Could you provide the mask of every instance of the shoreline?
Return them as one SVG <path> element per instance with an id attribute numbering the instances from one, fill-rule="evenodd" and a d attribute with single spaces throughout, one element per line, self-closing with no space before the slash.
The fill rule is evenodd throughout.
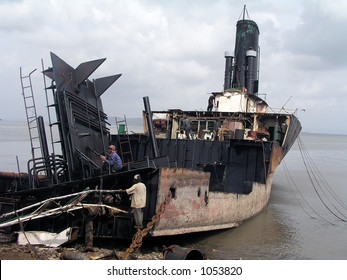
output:
<path id="1" fill-rule="evenodd" d="M 57 247 L 49 247 L 42 245 L 34 245 L 30 244 L 24 245 L 19 245 L 15 234 L 11 233 L 9 234 L 0 232 L 0 260 L 165 260 L 165 245 L 161 250 L 157 245 L 145 246 L 136 252 L 130 253 L 128 258 L 122 259 L 128 248 L 128 241 L 119 243 L 111 247 L 110 245 L 106 246 L 105 241 L 95 242 L 97 246 L 88 246 L 75 242 Z M 200 255 L 205 257 L 205 253 Z"/>

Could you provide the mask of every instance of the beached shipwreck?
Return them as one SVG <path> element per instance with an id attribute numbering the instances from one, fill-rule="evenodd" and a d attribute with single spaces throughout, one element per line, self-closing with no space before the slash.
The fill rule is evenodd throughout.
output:
<path id="1" fill-rule="evenodd" d="M 151 221 L 147 236 L 173 235 L 229 228 L 235 227 L 263 210 L 269 200 L 273 176 L 278 165 L 294 143 L 302 127 L 295 114 L 270 112 L 267 102 L 258 96 L 259 30 L 255 21 L 243 18 L 237 22 L 235 49 L 233 57 L 226 52 L 224 88 L 221 92 L 211 92 L 214 110 L 198 111 L 184 111 L 177 109 L 161 111 L 151 111 L 149 97 L 144 97 L 144 133 L 129 133 L 126 119 L 116 119 L 117 134 L 112 135 L 110 131 L 110 121 L 103 110 L 101 96 L 121 75 L 115 75 L 91 80 L 90 76 L 106 59 L 85 62 L 74 68 L 53 53 L 51 57 L 52 67 L 43 70 L 47 98 L 48 119 L 45 124 L 42 117 L 36 116 L 30 77 L 21 74 L 22 85 L 33 157 L 28 163 L 27 173 L 16 173 L 0 172 L 0 228 L 9 231 L 39 231 L 81 237 L 131 238 L 134 234 L 133 219 L 128 196 L 118 190 L 130 187 L 134 174 L 140 174 L 147 187 L 147 203 L 144 214 L 144 225 Z M 120 172 L 103 171 L 99 155 L 106 153 L 105 148 L 111 143 L 115 145 L 124 165 Z"/>

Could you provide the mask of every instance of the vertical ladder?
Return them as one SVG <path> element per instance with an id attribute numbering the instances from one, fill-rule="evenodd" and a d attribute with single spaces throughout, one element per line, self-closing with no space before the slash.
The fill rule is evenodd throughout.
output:
<path id="1" fill-rule="evenodd" d="M 39 137 L 39 132 L 37 120 L 37 115 L 34 96 L 33 91 L 31 76 L 37 69 L 35 69 L 26 76 L 23 75 L 22 68 L 20 68 L 20 77 L 21 81 L 22 93 L 24 101 L 25 108 L 30 141 L 31 147 L 32 159 L 38 158 L 35 155 L 35 151 L 39 149 L 41 152 L 41 145 Z"/>
<path id="2" fill-rule="evenodd" d="M 53 69 L 51 68 L 45 69 L 43 60 L 41 59 L 42 70 L 44 85 L 45 94 L 48 119 L 48 123 L 50 132 L 51 145 L 52 149 L 52 154 L 55 155 L 56 153 L 55 148 L 55 144 L 61 143 L 61 140 L 56 140 L 54 139 L 58 137 L 58 127 L 55 129 L 52 128 L 56 126 L 60 123 L 58 121 L 53 121 L 55 111 L 55 109 L 53 113 L 51 112 L 52 108 L 56 109 L 55 96 L 55 88 L 56 90 L 55 82 L 53 78 Z M 51 77 L 52 81 L 50 86 L 47 86 L 46 77 L 46 76 Z M 49 94 L 48 90 L 52 90 L 51 91 L 52 94 Z M 56 120 L 56 116 L 55 119 Z"/>
<path id="3" fill-rule="evenodd" d="M 53 71 L 52 67 L 45 69 L 43 59 L 41 59 L 42 73 L 43 74 L 44 88 L 46 100 L 46 104 L 48 120 L 48 124 L 50 133 L 51 147 L 52 149 L 51 160 L 55 163 L 51 165 L 52 177 L 52 183 L 57 183 L 68 178 L 68 180 L 71 180 L 70 174 L 67 169 L 65 157 L 60 156 L 62 153 L 63 145 L 63 141 L 60 135 L 60 126 L 61 122 L 56 113 L 57 108 L 56 93 L 56 84 L 54 78 Z M 52 83 L 48 86 L 46 81 L 46 77 L 50 77 Z M 64 171 L 65 177 L 58 177 L 63 174 Z"/>
<path id="4" fill-rule="evenodd" d="M 122 158 L 123 162 L 123 164 L 132 163 L 133 161 L 133 157 L 130 140 L 129 136 L 127 123 L 126 118 L 124 115 L 124 119 L 118 120 L 116 116 L 115 120 L 117 129 L 118 142 L 119 141 L 120 154 Z"/>

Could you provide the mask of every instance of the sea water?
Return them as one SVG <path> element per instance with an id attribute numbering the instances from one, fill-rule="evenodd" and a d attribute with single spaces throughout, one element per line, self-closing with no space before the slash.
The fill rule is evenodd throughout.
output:
<path id="1" fill-rule="evenodd" d="M 277 169 L 269 203 L 262 213 L 246 221 L 237 228 L 221 231 L 215 233 L 201 234 L 198 239 L 193 238 L 183 245 L 194 246 L 206 252 L 214 259 L 247 259 L 251 260 L 266 259 L 275 260 L 279 259 L 300 260 L 336 260 L 340 259 L 347 260 L 347 187 L 346 183 L 347 175 L 347 135 L 334 135 L 301 133 L 298 139 Z"/>
<path id="2" fill-rule="evenodd" d="M 244 222 L 240 227 L 233 229 L 185 236 L 176 239 L 172 238 L 166 240 L 167 245 L 177 244 L 183 247 L 193 247 L 206 253 L 209 258 L 222 260 L 229 259 L 322 259 L 326 260 L 347 259 L 347 187 L 346 183 L 347 175 L 347 135 L 310 134 L 302 133 L 276 171 L 270 200 L 268 205 L 261 214 Z M 31 157 L 31 149 L 26 122 L 7 121 L 1 120 L 0 125 L 0 171 L 27 172 L 27 162 Z M 129 128 L 129 130 L 139 132 L 139 127 Z"/>

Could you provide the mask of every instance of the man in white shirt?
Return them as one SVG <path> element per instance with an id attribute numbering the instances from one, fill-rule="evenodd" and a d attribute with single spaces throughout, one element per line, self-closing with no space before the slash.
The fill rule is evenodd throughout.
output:
<path id="1" fill-rule="evenodd" d="M 146 204 L 146 186 L 141 181 L 141 176 L 137 173 L 134 177 L 134 184 L 129 188 L 125 190 L 122 190 L 125 192 L 129 195 L 131 195 L 131 206 L 133 209 L 135 224 L 135 228 L 141 229 L 143 226 L 143 209 L 145 208 Z"/>

